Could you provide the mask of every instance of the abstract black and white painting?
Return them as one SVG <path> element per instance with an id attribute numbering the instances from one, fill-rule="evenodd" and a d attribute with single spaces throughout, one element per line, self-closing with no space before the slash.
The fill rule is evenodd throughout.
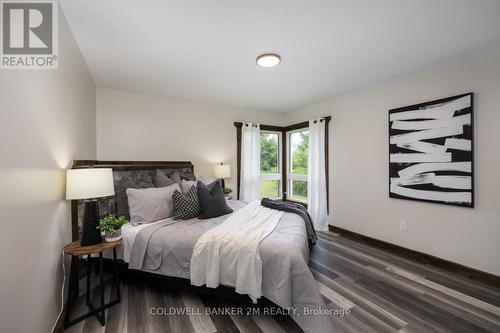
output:
<path id="1" fill-rule="evenodd" d="M 473 196 L 473 94 L 469 93 L 426 103 L 395 109 L 389 111 L 389 197 L 418 200 L 470 207 L 474 205 Z"/>

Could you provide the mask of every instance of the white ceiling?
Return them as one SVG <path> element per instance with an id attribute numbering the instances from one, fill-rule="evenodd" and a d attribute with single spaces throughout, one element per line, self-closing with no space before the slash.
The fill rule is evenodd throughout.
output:
<path id="1" fill-rule="evenodd" d="M 474 48 L 500 39 L 500 0 L 305 0 L 301 1 L 281 0 L 180 0 L 176 1 L 158 0 L 61 0 L 63 9 L 96 83 L 102 86 L 238 107 L 282 112 L 295 110 L 311 103 L 463 53 Z M 276 52 L 282 56 L 282 63 L 274 69 L 258 68 L 255 63 L 256 56 L 266 52 Z"/>

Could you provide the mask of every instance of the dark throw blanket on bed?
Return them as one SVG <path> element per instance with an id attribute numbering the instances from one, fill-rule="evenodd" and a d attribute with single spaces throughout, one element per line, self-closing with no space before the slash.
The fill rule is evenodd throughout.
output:
<path id="1" fill-rule="evenodd" d="M 306 227 L 307 236 L 309 247 L 312 250 L 317 240 L 317 236 L 310 216 L 306 208 L 301 204 L 289 201 L 280 201 L 272 200 L 268 198 L 263 198 L 261 201 L 261 205 L 268 208 L 297 214 L 303 219 Z"/>

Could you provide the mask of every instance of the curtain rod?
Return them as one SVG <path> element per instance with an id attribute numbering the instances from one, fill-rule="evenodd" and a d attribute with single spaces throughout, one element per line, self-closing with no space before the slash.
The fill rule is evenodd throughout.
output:
<path id="1" fill-rule="evenodd" d="M 248 124 L 252 124 L 256 127 L 258 125 L 260 125 L 261 129 L 263 127 L 273 127 L 273 130 L 280 131 L 284 131 L 289 129 L 290 128 L 294 128 L 299 125 L 304 125 L 304 127 L 307 127 L 306 123 L 309 123 L 309 121 L 305 121 L 300 123 L 295 124 L 286 126 L 282 126 L 270 125 L 260 124 L 249 122 L 238 122 L 234 122 L 235 127 L 240 128 L 244 125 L 248 126 Z M 324 122 L 328 123 L 331 119 L 331 116 L 324 116 L 319 118 L 320 122 L 326 121 Z M 314 121 L 317 122 L 317 120 Z"/>

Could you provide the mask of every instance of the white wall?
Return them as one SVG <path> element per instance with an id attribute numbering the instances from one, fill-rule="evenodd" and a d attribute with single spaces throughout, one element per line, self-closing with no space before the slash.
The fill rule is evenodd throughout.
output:
<path id="1" fill-rule="evenodd" d="M 287 115 L 287 122 L 292 123 L 317 116 L 332 115 L 330 133 L 330 224 L 488 272 L 500 275 L 500 202 L 499 198 L 500 180 L 498 173 L 500 169 L 500 44 L 490 46 L 458 58 L 423 69 L 408 75 L 364 88 Z M 388 110 L 468 92 L 475 92 L 474 118 L 475 144 L 475 209 L 388 198 Z M 399 223 L 402 219 L 409 224 L 407 233 L 399 231 Z"/>
<path id="2" fill-rule="evenodd" d="M 194 162 L 196 176 L 208 177 L 212 176 L 213 166 L 217 163 L 222 162 L 231 166 L 232 177 L 226 183 L 236 191 L 236 130 L 233 121 L 251 121 L 274 125 L 284 121 L 284 114 L 267 113 L 196 103 L 157 96 L 109 89 L 97 87 L 97 152 L 99 160 L 166 160 L 170 161 L 181 160 Z"/>
<path id="3" fill-rule="evenodd" d="M 68 202 L 64 200 L 65 169 L 70 167 L 73 159 L 96 158 L 95 105 L 95 85 L 70 31 L 64 16 L 60 12 L 59 25 L 59 70 L 0 70 L 0 213 L 1 219 L 0 246 L 0 332 L 49 332 L 54 324 L 61 308 L 62 266 L 62 247 L 71 240 L 69 209 Z"/>

